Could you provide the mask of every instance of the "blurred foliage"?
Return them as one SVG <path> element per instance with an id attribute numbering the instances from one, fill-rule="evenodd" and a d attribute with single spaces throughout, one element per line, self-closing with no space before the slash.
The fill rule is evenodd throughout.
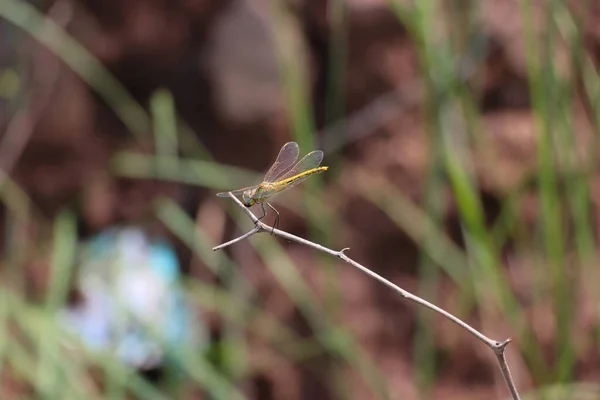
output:
<path id="1" fill-rule="evenodd" d="M 469 1 L 405 2 L 268 2 L 259 7 L 245 1 L 172 3 L 163 10 L 152 2 L 94 5 L 61 0 L 43 6 L 19 0 L 0 0 L 1 30 L 10 33 L 0 44 L 0 54 L 14 54 L 0 65 L 0 127 L 6 130 L 0 139 L 2 250 L 0 318 L 0 398 L 192 399 L 415 398 L 471 399 L 507 395 L 492 356 L 465 332 L 425 310 L 417 310 L 336 261 L 263 234 L 215 253 L 212 246 L 250 228 L 251 224 L 230 202 L 214 199 L 213 192 L 256 184 L 282 142 L 295 139 L 304 151 L 323 146 L 329 171 L 281 197 L 283 228 L 333 248 L 351 247 L 352 255 L 378 273 L 460 317 L 495 339 L 513 338 L 507 358 L 523 398 L 599 398 L 599 388 L 585 383 L 600 373 L 600 304 L 597 261 L 597 138 L 600 90 L 595 54 L 586 43 L 598 46 L 592 2 L 484 4 Z M 74 285 L 84 241 L 91 234 L 131 223 L 175 244 L 184 274 L 184 296 L 206 321 L 211 341 L 202 349 L 176 348 L 174 366 L 152 371 L 135 370 L 110 351 L 93 351 L 71 337 L 56 314 L 78 298 Z M 208 96 L 204 80 L 178 82 L 178 75 L 193 70 L 215 85 L 221 78 L 241 87 L 222 98 L 241 96 L 249 108 L 266 94 L 243 84 L 245 69 L 254 71 L 257 81 L 277 83 L 256 121 L 225 120 Z M 226 64 L 210 69 L 208 44 L 223 14 L 242 15 L 249 10 L 262 29 L 247 28 L 240 19 L 228 26 L 234 40 L 262 40 L 272 47 L 276 73 L 269 73 L 269 52 L 257 47 L 239 57 L 255 57 L 228 72 Z M 64 64 L 44 91 L 44 59 L 52 52 Z M 107 15 L 114 16 L 112 43 L 94 37 Z M 56 94 L 85 93 L 64 100 Z M 177 41 L 188 33 L 195 41 Z M 144 3 L 148 14 L 135 14 Z M 46 108 L 63 112 L 49 116 Z"/>

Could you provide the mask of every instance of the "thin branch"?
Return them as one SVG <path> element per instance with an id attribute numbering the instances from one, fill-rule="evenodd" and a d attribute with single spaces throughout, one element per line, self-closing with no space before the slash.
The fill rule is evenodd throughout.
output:
<path id="1" fill-rule="evenodd" d="M 219 250 L 223 248 L 227 247 L 231 245 L 255 234 L 259 232 L 260 230 L 259 226 L 257 224 L 252 230 L 241 236 L 237 238 L 222 244 L 213 248 L 213 251 Z"/>
<path id="2" fill-rule="evenodd" d="M 502 342 L 497 341 L 489 338 L 465 322 L 450 313 L 435 305 L 403 289 L 350 258 L 344 253 L 350 248 L 345 248 L 339 251 L 336 251 L 305 239 L 267 225 L 262 222 L 230 192 L 229 195 L 235 202 L 247 215 L 254 222 L 255 226 L 252 230 L 237 238 L 217 246 L 213 248 L 214 251 L 219 250 L 261 232 L 266 232 L 293 242 L 299 243 L 320 251 L 327 253 L 342 260 L 395 291 L 403 297 L 429 309 L 443 316 L 466 330 L 486 345 L 493 351 L 495 355 L 508 388 L 514 400 L 519 400 L 520 398 L 510 372 L 508 364 L 506 361 L 505 349 L 512 339 L 507 339 Z"/>

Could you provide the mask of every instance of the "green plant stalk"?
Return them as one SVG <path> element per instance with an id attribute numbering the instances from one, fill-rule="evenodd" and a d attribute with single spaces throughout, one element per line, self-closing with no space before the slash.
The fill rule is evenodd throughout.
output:
<path id="1" fill-rule="evenodd" d="M 245 335 L 245 319 L 240 308 L 232 308 L 232 317 L 224 319 L 224 331 L 223 338 L 228 345 L 223 348 L 225 367 L 233 383 L 240 385 L 244 382 L 240 381 L 248 372 L 248 364 L 249 366 L 247 343 Z M 245 278 L 238 270 L 237 268 L 228 263 L 229 265 L 221 276 L 222 282 L 229 291 L 232 296 L 240 299 L 245 302 L 251 302 L 251 295 L 254 291 Z"/>
<path id="2" fill-rule="evenodd" d="M 329 66 L 327 82 L 328 84 L 326 92 L 326 112 L 325 123 L 328 124 L 341 120 L 344 116 L 345 110 L 345 91 L 346 69 L 348 61 L 348 22 L 347 20 L 348 6 L 344 0 L 333 0 L 328 3 L 327 13 L 329 25 L 331 29 L 328 44 L 328 52 L 329 56 L 328 61 Z"/>
<path id="3" fill-rule="evenodd" d="M 569 107 L 575 100 L 574 83 L 566 81 L 564 90 L 559 90 L 557 101 L 560 110 L 556 116 L 560 119 L 556 125 L 557 130 L 555 140 L 556 147 L 564 150 L 560 152 L 565 156 L 563 160 L 565 173 L 576 175 L 571 179 L 565 178 L 566 205 L 565 212 L 569 221 L 573 220 L 575 250 L 579 264 L 585 263 L 591 254 L 589 245 L 593 243 L 593 235 L 590 212 L 592 208 L 589 191 L 587 187 L 587 173 L 577 160 L 577 144 L 573 136 L 574 125 Z M 578 301 L 577 286 L 582 270 L 579 266 L 573 266 L 572 271 L 567 271 L 567 259 L 566 254 L 561 254 L 562 275 L 566 277 L 564 281 L 568 283 L 566 287 L 567 294 L 562 300 L 561 308 L 563 313 L 567 315 L 569 326 L 562 329 L 563 341 L 557 361 L 556 371 L 559 381 L 570 382 L 573 377 L 577 355 L 572 343 L 574 339 L 573 332 L 575 318 L 571 317 L 580 306 Z M 588 217 L 590 220 L 583 220 L 582 217 Z"/>
<path id="4" fill-rule="evenodd" d="M 5 289 L 0 287 L 0 376 L 8 376 L 6 365 L 7 363 L 7 352 L 12 340 L 9 333 L 10 325 L 9 327 L 10 319 L 10 297 Z"/>
<path id="5" fill-rule="evenodd" d="M 76 220 L 74 214 L 68 209 L 59 214 L 55 222 L 53 236 L 54 241 L 52 250 L 51 267 L 48 292 L 46 296 L 45 311 L 49 316 L 56 315 L 59 309 L 66 304 L 70 284 L 72 280 L 77 240 L 76 235 Z M 60 337 L 56 330 L 43 331 L 39 332 L 39 341 L 36 385 L 42 393 L 47 393 L 52 399 L 61 389 L 60 380 L 56 374 L 59 369 L 55 362 L 59 359 L 57 345 Z"/>
<path id="6" fill-rule="evenodd" d="M 550 273 L 556 323 L 556 352 L 559 359 L 564 360 L 571 357 L 570 334 L 572 322 L 568 295 L 570 297 L 569 280 L 565 274 L 565 257 L 562 216 L 563 214 L 559 197 L 553 147 L 554 143 L 554 117 L 561 114 L 558 108 L 557 78 L 553 66 L 552 56 L 556 37 L 556 26 L 552 21 L 548 21 L 548 31 L 545 35 L 546 39 L 542 52 L 535 41 L 535 35 L 527 23 L 532 21 L 532 4 L 526 0 L 522 5 L 525 24 L 528 72 L 534 110 L 538 127 L 538 169 L 540 186 L 541 216 L 542 222 L 540 226 L 543 243 L 543 248 Z M 539 377 L 543 381 L 558 379 L 562 381 L 569 378 L 563 375 L 566 371 L 556 364 L 553 376 L 543 372 Z M 551 2 L 549 11 L 554 10 L 555 4 Z"/>
<path id="7" fill-rule="evenodd" d="M 131 178 L 146 179 L 156 178 L 161 180 L 205 187 L 220 190 L 230 190 L 231 188 L 247 186 L 249 182 L 256 182 L 261 180 L 260 175 L 241 168 L 220 165 L 214 162 L 175 157 L 146 155 L 129 152 L 122 152 L 116 154 L 111 161 L 110 171 L 119 176 Z"/>
<path id="8" fill-rule="evenodd" d="M 425 229 L 424 238 L 426 243 L 421 247 L 419 269 L 419 286 L 417 295 L 436 304 L 437 293 L 440 278 L 439 269 L 426 250 L 436 246 L 435 235 L 431 232 L 441 228 L 443 213 L 443 196 L 440 196 L 444 188 L 442 175 L 444 170 L 441 161 L 442 143 L 435 137 L 431 137 L 430 156 L 431 163 L 428 170 L 425 199 L 426 207 L 425 212 L 430 218 Z M 431 396 L 430 390 L 436 376 L 436 354 L 433 333 L 431 327 L 435 325 L 434 320 L 436 316 L 424 309 L 419 309 L 415 339 L 414 358 L 417 369 L 417 381 L 421 398 L 427 398 Z"/>
<path id="9" fill-rule="evenodd" d="M 167 170 L 168 171 L 171 166 L 169 159 L 176 159 L 178 152 L 178 139 L 177 120 L 174 101 L 172 94 L 164 88 L 160 88 L 153 93 L 150 100 L 150 107 L 152 116 L 155 147 L 155 151 L 157 155 L 157 170 L 162 172 L 163 168 Z M 163 167 L 163 163 L 167 165 Z"/>
<path id="10" fill-rule="evenodd" d="M 288 8 L 288 5 L 275 0 L 269 0 L 268 6 L 271 28 L 273 32 L 274 46 L 278 64 L 278 70 L 280 75 L 293 135 L 299 144 L 301 148 L 314 148 L 315 143 L 313 143 L 314 121 L 310 106 L 310 89 L 308 85 L 309 79 L 307 72 L 303 67 L 302 57 L 304 49 L 300 34 L 300 26 L 296 18 Z"/>
<path id="11" fill-rule="evenodd" d="M 594 170 L 594 164 L 599 155 L 598 146 L 599 141 L 597 135 L 593 135 L 584 156 L 585 161 L 583 170 L 575 180 L 574 185 L 571 204 L 571 210 L 574 220 L 576 232 L 576 247 L 579 260 L 583 267 L 580 272 L 587 275 L 583 281 L 589 283 L 586 290 L 591 296 L 591 302 L 596 305 L 596 315 L 600 315 L 600 297 L 595 287 L 598 276 L 597 270 L 598 258 L 595 248 L 596 238 L 592 224 L 593 219 L 590 184 L 590 172 Z M 571 49 L 571 66 L 573 70 L 579 72 L 583 81 L 583 95 L 591 109 L 589 116 L 592 129 L 597 132 L 600 128 L 600 88 L 596 69 L 585 49 L 584 29 L 590 23 L 590 19 L 593 14 L 591 8 L 594 3 L 590 0 L 586 0 L 582 7 L 583 11 L 578 21 L 565 4 L 560 3 L 556 4 L 558 10 L 555 14 L 556 24 L 564 40 L 569 44 L 568 48 Z M 595 340 L 596 346 L 600 346 L 600 330 L 596 330 Z M 571 82 L 573 86 L 577 83 Z"/>

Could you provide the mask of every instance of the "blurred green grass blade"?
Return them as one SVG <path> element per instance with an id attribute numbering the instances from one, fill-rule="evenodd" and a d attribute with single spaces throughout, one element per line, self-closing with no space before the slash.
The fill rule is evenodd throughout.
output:
<path id="1" fill-rule="evenodd" d="M 328 61 L 329 68 L 327 72 L 327 79 L 328 85 L 326 89 L 325 100 L 326 109 L 325 114 L 325 123 L 328 124 L 340 120 L 344 117 L 346 92 L 345 91 L 346 73 L 348 58 L 348 44 L 349 40 L 348 23 L 348 5 L 346 1 L 342 0 L 333 0 L 328 2 L 328 21 L 331 28 L 328 43 L 328 52 L 329 56 Z"/>
<path id="2" fill-rule="evenodd" d="M 41 333 L 55 339 L 54 345 L 56 350 L 61 347 L 61 359 L 54 361 L 57 366 L 69 367 L 71 371 L 81 370 L 77 374 L 82 374 L 84 369 L 90 367 L 94 364 L 123 377 L 122 383 L 135 394 L 145 400 L 167 400 L 158 391 L 144 379 L 110 355 L 90 351 L 86 351 L 84 347 L 73 346 L 72 348 L 63 350 L 64 339 L 71 340 L 76 343 L 77 339 L 71 337 L 61 330 L 54 316 L 36 306 L 27 304 L 16 295 L 10 295 L 11 309 L 18 327 L 31 342 L 37 341 Z M 63 384 L 70 390 L 80 393 L 75 399 L 83 398 L 81 393 L 89 390 L 79 387 L 83 384 L 87 384 L 85 379 L 77 378 Z M 34 383 L 36 379 L 36 370 L 33 358 L 31 362 L 24 368 L 26 382 Z M 18 360 L 27 360 L 26 350 L 22 349 L 18 356 Z M 73 368 L 65 365 L 65 361 L 74 364 Z M 82 364 L 88 362 L 92 365 L 86 366 Z M 15 340 L 13 344 L 17 345 L 19 342 Z M 78 356 L 80 361 L 74 363 Z"/>
<path id="3" fill-rule="evenodd" d="M 236 313 L 230 318 L 223 320 L 225 321 L 222 339 L 228 343 L 228 346 L 224 348 L 224 358 L 227 362 L 225 367 L 230 379 L 238 385 L 242 384 L 241 379 L 247 374 L 249 362 L 248 358 L 247 339 L 245 333 L 245 326 L 246 319 L 239 308 L 235 308 Z M 254 292 L 253 288 L 249 285 L 245 277 L 235 268 L 227 268 L 226 284 L 231 294 L 246 301 L 250 301 Z"/>
<path id="4" fill-rule="evenodd" d="M 591 200 L 592 196 L 589 179 L 592 173 L 594 160 L 598 160 L 598 136 L 593 134 L 582 158 L 578 156 L 576 136 L 571 133 L 575 131 L 575 124 L 570 113 L 569 104 L 562 104 L 561 111 L 569 121 L 568 125 L 562 131 L 561 137 L 565 142 L 564 148 L 570 150 L 567 154 L 570 158 L 570 165 L 574 171 L 579 171 L 573 181 L 567 179 L 567 184 L 573 183 L 571 194 L 571 210 L 576 228 L 576 245 L 580 259 L 584 262 L 595 257 L 595 242 L 592 224 L 593 218 L 591 214 L 592 208 Z M 552 15 L 563 39 L 567 41 L 571 54 L 571 62 L 574 67 L 585 70 L 585 62 L 589 56 L 585 53 L 585 41 L 584 34 L 580 27 L 586 26 L 587 21 L 577 20 L 564 3 L 556 3 L 557 11 Z M 578 82 L 574 82 L 573 76 L 568 83 L 570 94 L 568 102 L 562 99 L 565 103 L 575 102 L 575 92 Z M 589 19 L 591 13 L 583 12 L 579 18 L 583 19 Z M 586 5 L 588 12 L 593 4 L 589 0 Z M 600 96 L 596 96 L 594 103 L 599 104 Z M 600 114 L 592 112 L 592 120 Z"/>
<path id="5" fill-rule="evenodd" d="M 146 179 L 159 179 L 186 184 L 201 186 L 224 191 L 236 189 L 250 185 L 254 182 L 259 182 L 262 177 L 258 174 L 236 167 L 226 166 L 212 162 L 173 157 L 159 157 L 129 152 L 120 152 L 113 157 L 110 167 L 111 171 L 119 176 L 131 178 Z"/>
<path id="6" fill-rule="evenodd" d="M 579 263 L 585 262 L 591 253 L 586 253 L 586 249 L 593 245 L 593 232 L 590 221 L 592 221 L 590 195 L 587 189 L 587 179 L 589 168 L 586 163 L 579 161 L 580 157 L 578 152 L 576 139 L 572 133 L 576 130 L 570 105 L 576 103 L 575 82 L 570 79 L 563 79 L 556 73 L 556 112 L 554 116 L 557 120 L 555 126 L 554 148 L 561 149 L 555 156 L 557 163 L 554 168 L 560 172 L 558 178 L 564 182 L 564 202 L 558 187 L 555 194 L 558 202 L 563 203 L 560 207 L 564 216 L 559 222 L 565 231 L 572 221 L 575 250 Z M 561 276 L 564 283 L 564 297 L 561 301 L 560 308 L 564 319 L 557 322 L 569 325 L 561 328 L 558 336 L 560 353 L 557 362 L 556 371 L 559 381 L 568 382 L 572 380 L 577 360 L 577 355 L 572 343 L 575 339 L 574 324 L 576 318 L 572 317 L 580 306 L 577 295 L 579 276 L 583 271 L 575 265 L 568 271 L 567 241 L 570 240 L 561 232 L 556 235 L 560 241 L 560 253 L 556 254 Z M 561 210 L 556 214 L 561 217 Z"/>
<path id="7" fill-rule="evenodd" d="M 76 249 L 76 220 L 72 210 L 64 209 L 57 217 L 54 224 L 50 274 L 49 283 L 46 296 L 45 311 L 49 317 L 56 317 L 59 308 L 65 305 L 72 280 Z M 57 344 L 59 340 L 58 332 L 54 330 L 40 330 L 38 338 L 39 342 L 36 386 L 44 393 L 51 393 L 51 397 L 55 397 L 57 392 L 61 390 L 61 385 L 56 385 L 61 380 L 56 374 L 60 369 L 56 363 L 60 358 L 58 354 Z"/>
<path id="8" fill-rule="evenodd" d="M 526 22 L 525 38 L 528 72 L 533 110 L 537 118 L 538 126 L 538 141 L 537 145 L 539 184 L 539 194 L 542 210 L 539 227 L 543 242 L 543 250 L 550 274 L 551 294 L 553 300 L 556 325 L 555 351 L 560 362 L 552 366 L 554 371 L 554 375 L 544 374 L 544 381 L 548 382 L 552 379 L 563 381 L 569 379 L 570 367 L 564 368 L 557 364 L 571 364 L 573 355 L 570 342 L 571 338 L 572 315 L 571 291 L 565 269 L 564 229 L 562 220 L 563 214 L 559 192 L 554 151 L 556 118 L 561 114 L 557 103 L 559 83 L 552 58 L 554 49 L 553 43 L 557 40 L 555 23 L 548 23 L 549 31 L 540 44 L 533 30 Z M 523 1 L 522 6 L 523 21 L 534 22 L 531 1 Z M 550 11 L 555 7 L 555 2 L 550 2 Z"/>
<path id="9" fill-rule="evenodd" d="M 394 223 L 428 254 L 431 259 L 464 291 L 469 291 L 467 284 L 468 276 L 465 267 L 468 261 L 462 250 L 450 240 L 442 228 L 436 226 L 423 209 L 416 205 L 401 192 L 383 178 L 378 177 L 359 167 L 352 166 L 353 174 L 356 178 L 351 185 L 345 185 L 346 189 L 362 196 L 384 212 Z M 429 241 L 427 234 L 432 235 Z"/>
<path id="10" fill-rule="evenodd" d="M 556 384 L 547 386 L 543 386 L 523 395 L 522 400 L 562 400 L 566 399 L 573 400 L 595 400 L 600 398 L 600 385 L 593 382 L 575 382 L 567 384 Z"/>
<path id="11" fill-rule="evenodd" d="M 76 218 L 74 212 L 69 209 L 64 209 L 57 217 L 54 224 L 53 237 L 53 244 L 51 262 L 51 272 L 49 282 L 49 287 L 46 299 L 46 307 L 48 312 L 54 312 L 66 302 L 74 270 L 77 245 Z"/>
<path id="12" fill-rule="evenodd" d="M 2 171 L 0 171 L 0 200 L 11 214 L 15 215 L 22 218 L 27 215 L 34 206 L 29 196 L 21 187 Z"/>
<path id="13" fill-rule="evenodd" d="M 58 333 L 59 328 L 53 315 L 39 308 L 26 305 L 16 295 L 11 295 L 11 304 L 15 323 L 18 328 L 14 333 L 11 343 L 11 351 L 15 351 L 18 359 L 27 359 L 34 350 L 29 348 L 38 346 L 38 357 L 31 356 L 31 366 L 25 371 L 21 370 L 21 363 L 12 363 L 21 372 L 26 383 L 42 398 L 97 398 L 95 390 L 87 381 L 85 368 L 64 352 L 61 342 L 62 337 Z M 40 372 L 50 372 L 51 375 L 40 378 Z M 44 366 L 53 370 L 40 370 Z"/>
<path id="14" fill-rule="evenodd" d="M 526 52 L 527 63 L 526 63 L 529 80 L 528 81 L 531 94 L 531 100 L 534 108 L 540 108 L 540 103 L 544 102 L 544 95 L 540 94 L 539 85 L 534 82 L 539 72 L 540 68 L 538 59 L 540 54 L 533 29 L 532 5 L 528 0 L 521 2 L 521 12 L 523 21 L 527 22 L 523 24 L 524 32 L 524 41 Z M 550 366 L 546 363 L 539 359 L 534 361 L 528 359 L 530 368 L 534 376 L 540 378 L 549 376 Z M 538 343 L 533 332 L 525 342 L 523 347 L 526 358 L 530 353 L 530 349 L 526 344 Z M 538 115 L 535 120 L 537 131 L 541 130 L 541 122 Z"/>
<path id="15" fill-rule="evenodd" d="M 322 192 L 326 186 L 322 184 L 322 180 L 315 183 L 319 186 L 318 191 L 310 190 L 306 190 L 303 198 L 306 212 L 304 213 L 308 219 L 309 229 L 308 239 L 322 244 L 326 246 L 331 247 L 335 245 L 335 234 L 336 230 L 344 230 L 346 225 L 338 213 L 334 212 L 335 207 L 327 201 L 327 194 Z M 324 293 L 323 304 L 326 314 L 333 319 L 338 320 L 339 315 L 342 311 L 343 303 L 343 290 L 341 286 L 340 272 L 336 265 L 335 261 L 327 255 L 321 254 L 315 254 L 318 271 L 319 280 L 322 280 L 327 289 Z"/>
<path id="16" fill-rule="evenodd" d="M 524 326 L 520 308 L 502 269 L 502 261 L 501 254 L 487 230 L 485 211 L 481 202 L 476 181 L 470 174 L 470 156 L 469 135 L 477 126 L 473 107 L 475 103 L 468 91 L 462 90 L 460 63 L 456 62 L 451 42 L 447 39 L 449 35 L 442 30 L 446 25 L 438 25 L 438 16 L 443 15 L 441 4 L 433 2 L 416 2 L 414 8 L 412 21 L 406 20 L 411 13 L 395 4 L 397 16 L 408 24 L 408 28 L 416 42 L 420 65 L 426 81 L 427 97 L 426 103 L 428 123 L 435 136 L 439 134 L 445 143 L 444 162 L 453 193 L 456 200 L 467 251 L 470 279 L 477 292 L 481 318 L 485 325 L 493 315 L 492 311 L 500 311 L 507 316 L 512 326 L 521 331 L 524 338 L 532 336 L 530 326 Z M 529 341 L 530 348 L 526 348 L 528 359 L 532 364 L 543 365 L 539 343 Z M 435 36 L 432 32 L 440 33 Z"/>
<path id="17" fill-rule="evenodd" d="M 163 162 L 167 163 L 164 168 L 169 169 L 169 158 L 176 159 L 178 152 L 178 145 L 177 122 L 174 100 L 171 92 L 164 88 L 160 88 L 153 93 L 150 100 L 150 104 L 155 142 L 155 151 L 157 155 L 157 167 L 159 171 L 163 169 Z"/>
<path id="18" fill-rule="evenodd" d="M 125 390 L 143 400 L 166 400 L 169 398 L 164 395 L 154 386 L 139 374 L 123 364 L 111 355 L 92 352 L 84 354 L 89 361 L 120 378 L 115 382 L 115 386 L 119 384 L 123 385 L 122 390 Z"/>
<path id="19" fill-rule="evenodd" d="M 517 248 L 517 254 L 520 250 L 527 252 L 526 248 L 532 245 L 532 240 L 525 223 L 521 217 L 519 207 L 519 203 L 522 199 L 524 195 L 524 188 L 518 187 L 503 197 L 500 211 L 490 230 L 490 234 L 496 248 L 501 249 L 513 242 Z"/>
<path id="20" fill-rule="evenodd" d="M 325 346 L 336 350 L 337 355 L 349 365 L 358 370 L 359 375 L 366 383 L 374 395 L 376 399 L 384 400 L 398 398 L 391 388 L 389 382 L 372 360 L 372 356 L 364 351 L 352 336 L 352 335 L 343 328 L 330 327 L 332 328 L 318 332 L 318 337 Z"/>
<path id="21" fill-rule="evenodd" d="M 172 232 L 190 249 L 194 252 L 197 256 L 215 275 L 220 277 L 225 263 L 230 263 L 233 267 L 233 263 L 225 256 L 223 252 L 216 252 L 212 250 L 212 245 L 207 235 L 202 228 L 195 223 L 177 203 L 167 198 L 161 198 L 156 202 L 155 211 L 158 218 Z"/>
<path id="22" fill-rule="evenodd" d="M 8 349 L 12 342 L 12 339 L 9 333 L 10 325 L 10 298 L 7 292 L 4 288 L 0 288 L 0 376 L 4 376 L 8 375 L 7 366 L 8 361 L 7 356 Z"/>
<path id="23" fill-rule="evenodd" d="M 315 131 L 310 99 L 310 79 L 307 69 L 308 65 L 304 62 L 306 49 L 303 42 L 301 27 L 296 15 L 292 13 L 287 4 L 270 0 L 268 4 L 270 19 L 273 29 L 273 36 L 275 49 L 282 86 L 286 100 L 286 108 L 294 137 L 299 144 L 301 148 L 313 148 L 315 144 L 313 132 Z"/>
<path id="24" fill-rule="evenodd" d="M 237 323 L 239 327 L 245 327 L 248 331 L 269 343 L 293 362 L 299 362 L 324 355 L 321 346 L 317 345 L 312 338 L 302 338 L 289 327 L 283 324 L 273 315 L 249 302 L 247 298 L 242 298 L 218 287 L 190 279 L 186 284 L 188 291 L 188 296 L 204 310 L 208 312 L 213 312 L 225 319 L 229 319 L 233 323 Z"/>
<path id="25" fill-rule="evenodd" d="M 418 13 L 419 8 L 412 4 L 407 6 L 405 2 L 398 0 L 385 0 L 388 7 L 394 14 L 399 21 L 410 33 L 418 48 L 422 47 L 422 41 L 419 36 L 422 29 L 419 29 L 419 24 L 422 23 L 422 17 Z M 435 3 L 433 2 L 422 2 L 425 3 Z"/>
<path id="26" fill-rule="evenodd" d="M 431 162 L 428 168 L 425 198 L 425 214 L 429 216 L 430 221 L 424 230 L 425 244 L 420 249 L 418 270 L 419 276 L 419 284 L 417 295 L 437 305 L 437 296 L 440 280 L 439 268 L 426 250 L 437 247 L 436 232 L 443 223 L 444 196 L 440 195 L 444 190 L 443 169 L 441 153 L 442 149 L 440 140 L 434 137 L 429 151 Z M 415 342 L 413 354 L 416 367 L 417 383 L 421 397 L 427 397 L 431 396 L 430 390 L 435 381 L 437 367 L 436 362 L 436 347 L 431 327 L 435 326 L 434 319 L 439 317 L 424 308 L 418 308 L 417 313 L 417 328 L 414 337 Z"/>
<path id="27" fill-rule="evenodd" d="M 46 17 L 30 3 L 17 0 L 1 0 L 0 5 L 0 16 L 22 29 L 53 52 L 79 75 L 111 105 L 119 117 L 131 132 L 141 137 L 149 133 L 151 124 L 146 112 L 133 98 L 118 80 L 82 45 L 52 20 Z"/>
<path id="28" fill-rule="evenodd" d="M 181 365 L 186 374 L 187 374 L 198 383 L 215 399 L 230 400 L 241 400 L 245 399 L 244 395 L 234 385 L 230 378 L 219 371 L 202 355 L 193 354 L 180 348 L 176 355 L 176 359 Z"/>
<path id="29" fill-rule="evenodd" d="M 196 253 L 199 258 L 220 280 L 233 296 L 240 296 L 249 299 L 255 292 L 251 282 L 238 273 L 233 264 L 223 256 L 221 252 L 214 252 L 204 231 L 193 222 L 179 205 L 166 198 L 157 202 L 156 211 L 158 218 L 190 248 Z M 224 340 L 229 340 L 229 345 L 223 348 L 221 361 L 231 380 L 234 381 L 244 375 L 246 368 L 244 360 L 246 351 L 244 338 L 240 326 L 244 326 L 247 316 L 240 307 L 236 307 L 233 303 L 228 302 L 224 304 L 232 304 L 232 309 L 222 313 L 225 327 Z"/>
<path id="30" fill-rule="evenodd" d="M 593 225 L 594 218 L 593 213 L 592 188 L 594 165 L 599 155 L 599 138 L 597 134 L 592 134 L 583 157 L 585 161 L 573 181 L 567 180 L 567 183 L 572 183 L 571 188 L 572 194 L 569 196 L 576 234 L 576 249 L 579 261 L 582 267 L 579 272 L 585 276 L 579 280 L 585 282 L 584 289 L 591 297 L 591 303 L 595 305 L 596 315 L 600 315 L 600 294 L 595 288 L 598 276 L 597 270 L 598 260 L 596 249 L 596 236 Z M 592 129 L 596 131 L 600 128 L 600 85 L 596 68 L 590 56 L 586 51 L 584 27 L 588 25 L 593 14 L 590 10 L 594 3 L 588 0 L 583 12 L 577 16 L 563 3 L 557 3 L 558 12 L 554 14 L 557 26 L 572 53 L 571 63 L 580 75 L 583 83 L 583 99 L 591 110 L 589 116 Z M 600 329 L 596 329 L 595 338 L 596 347 L 600 347 Z M 573 140 L 575 135 L 565 134 L 565 138 Z M 575 153 L 577 148 L 575 143 L 570 146 Z M 595 324 L 600 326 L 600 318 L 596 318 Z M 571 108 L 563 108 L 563 113 Z M 577 160 L 577 154 L 571 155 Z M 571 81 L 572 86 L 578 84 Z"/>
<path id="31" fill-rule="evenodd" d="M 19 383 L 27 384 L 28 386 L 33 382 L 35 382 L 35 362 L 32 356 L 24 349 L 22 344 L 15 340 L 11 340 L 11 345 L 5 349 L 5 355 L 6 363 L 4 368 L 10 371 L 16 381 L 20 381 Z"/>
<path id="32" fill-rule="evenodd" d="M 290 11 L 287 5 L 272 0 L 269 7 L 273 22 L 275 50 L 282 85 L 286 100 L 288 115 L 291 125 L 293 138 L 299 143 L 300 147 L 309 151 L 318 147 L 319 139 L 316 133 L 314 116 L 312 112 L 310 66 L 305 55 L 311 50 L 307 49 L 299 17 Z M 343 112 L 344 93 L 340 86 L 343 81 L 346 46 L 346 35 L 344 21 L 346 2 L 335 0 L 328 3 L 331 31 L 329 51 L 330 70 L 328 71 L 329 85 L 326 95 L 326 118 L 340 118 Z M 309 237 L 325 244 L 332 236 L 331 227 L 335 226 L 333 214 L 319 212 L 318 206 L 313 203 L 306 211 L 305 215 L 309 223 Z M 309 189 L 303 192 L 304 203 L 309 203 L 309 195 L 324 188 L 322 175 L 309 180 L 304 185 Z M 332 285 L 325 302 L 328 310 L 332 312 L 337 308 L 339 293 Z M 333 285 L 337 280 L 337 270 L 324 263 L 323 270 L 327 278 Z M 323 223 L 322 218 L 328 218 L 330 223 Z"/>
<path id="33" fill-rule="evenodd" d="M 15 69 L 11 68 L 0 68 L 0 99 L 10 100 L 16 97 L 23 88 L 23 83 L 21 78 Z"/>
<path id="34" fill-rule="evenodd" d="M 32 221 L 39 221 L 45 223 L 46 219 L 35 206 L 27 194 L 11 178 L 0 171 L 0 201 L 6 210 L 3 224 L 4 232 L 2 245 L 5 250 L 3 264 L 4 269 L 6 270 L 5 275 L 6 285 L 11 287 L 14 290 L 24 290 L 27 284 L 26 279 L 23 273 L 24 265 L 26 264 L 27 254 L 31 240 L 30 235 L 28 234 Z"/>
<path id="35" fill-rule="evenodd" d="M 107 398 L 117 400 L 125 400 L 127 395 L 127 387 L 126 383 L 127 375 L 120 373 L 113 368 L 104 368 L 105 388 L 104 393 Z"/>

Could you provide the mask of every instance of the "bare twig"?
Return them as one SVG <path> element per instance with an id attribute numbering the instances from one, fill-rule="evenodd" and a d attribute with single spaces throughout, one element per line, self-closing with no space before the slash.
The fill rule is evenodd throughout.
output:
<path id="1" fill-rule="evenodd" d="M 213 248 L 214 251 L 222 249 L 258 233 L 267 232 L 291 241 L 305 245 L 312 248 L 329 254 L 342 260 L 395 291 L 403 297 L 438 313 L 466 330 L 490 348 L 494 353 L 499 364 L 503 376 L 509 390 L 514 400 L 519 400 L 520 398 L 510 372 L 508 364 L 505 357 L 505 348 L 511 342 L 511 338 L 500 342 L 489 338 L 457 317 L 437 306 L 401 288 L 390 281 L 380 276 L 349 257 L 345 253 L 349 248 L 336 251 L 305 239 L 267 225 L 262 222 L 230 192 L 229 195 L 236 203 L 247 215 L 254 222 L 255 226 L 252 230 L 237 238 L 217 246 Z"/>
<path id="2" fill-rule="evenodd" d="M 258 224 L 252 230 L 241 236 L 237 238 L 222 244 L 213 248 L 213 251 L 219 250 L 223 248 L 227 247 L 235 243 L 240 241 L 257 233 L 261 230 Z"/>

